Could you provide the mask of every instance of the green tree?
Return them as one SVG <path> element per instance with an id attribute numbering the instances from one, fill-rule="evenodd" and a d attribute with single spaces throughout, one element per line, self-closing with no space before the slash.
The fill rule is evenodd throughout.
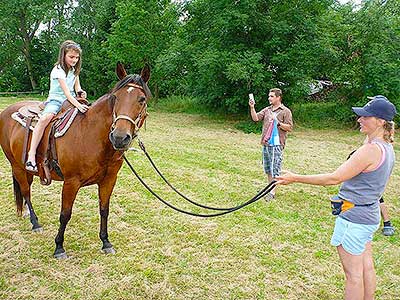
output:
<path id="1" fill-rule="evenodd" d="M 72 38 L 81 45 L 83 51 L 82 58 L 82 72 L 80 76 L 82 85 L 90 97 L 97 97 L 103 94 L 109 90 L 116 79 L 115 72 L 115 63 L 107 53 L 107 41 L 108 37 L 111 32 L 112 24 L 117 20 L 116 11 L 116 2 L 113 0 L 79 0 L 79 4 L 71 14 L 69 35 L 64 35 L 65 38 Z"/>
<path id="2" fill-rule="evenodd" d="M 400 1 L 389 1 L 385 2 L 372 0 L 364 1 L 361 9 L 355 10 L 351 5 L 335 6 L 321 21 L 321 34 L 320 39 L 326 50 L 324 55 L 320 57 L 323 72 L 334 82 L 341 86 L 339 97 L 350 105 L 360 105 L 366 102 L 364 97 L 379 94 L 384 94 L 391 100 L 400 104 L 400 57 L 397 52 L 400 47 Z"/>
<path id="3" fill-rule="evenodd" d="M 23 58 L 26 68 L 26 72 L 29 78 L 32 90 L 37 88 L 37 80 L 38 74 L 36 74 L 32 56 L 34 41 L 37 37 L 40 25 L 49 21 L 53 12 L 53 8 L 55 4 L 55 0 L 43 0 L 31 1 L 23 0 L 19 1 L 3 0 L 1 5 L 0 14 L 0 25 L 3 31 L 1 38 L 1 43 L 7 50 L 14 49 L 19 55 L 17 56 Z"/>
<path id="4" fill-rule="evenodd" d="M 168 47 L 170 42 L 176 31 L 178 24 L 178 18 L 176 5 L 168 0 L 130 0 L 126 1 L 117 1 L 116 9 L 117 19 L 112 26 L 112 32 L 109 36 L 107 44 L 107 50 L 109 56 L 113 62 L 121 61 L 129 65 L 132 72 L 137 72 L 142 68 L 144 64 L 148 64 L 153 68 L 157 58 L 162 51 Z M 157 72 L 152 72 L 152 83 L 157 82 Z M 155 87 L 156 97 L 158 93 L 157 84 Z"/>
<path id="5" fill-rule="evenodd" d="M 358 89 L 365 95 L 383 94 L 400 104 L 400 57 L 399 53 L 400 45 L 400 3 L 397 1 L 388 1 L 384 4 L 379 1 L 370 1 L 357 13 L 357 17 L 354 23 L 359 26 L 354 28 L 355 38 L 355 46 L 359 55 L 358 64 L 358 69 L 361 74 L 352 80 L 357 82 Z"/>
<path id="6" fill-rule="evenodd" d="M 307 94 L 306 88 L 310 79 L 320 72 L 317 58 L 324 50 L 318 39 L 318 21 L 334 1 L 271 1 L 251 0 L 238 1 L 218 0 L 212 1 L 198 0 L 187 3 L 184 11 L 187 16 L 183 23 L 181 32 L 172 44 L 171 48 L 163 53 L 159 61 L 160 69 L 179 69 L 172 66 L 176 62 L 185 68 L 185 73 L 180 75 L 187 84 L 187 92 L 198 97 L 204 104 L 233 112 L 243 111 L 247 105 L 247 92 L 254 92 L 266 104 L 267 99 L 266 95 L 269 88 L 280 86 L 285 90 L 286 98 L 289 102 Z M 170 76 L 174 81 L 178 81 L 176 76 Z"/>

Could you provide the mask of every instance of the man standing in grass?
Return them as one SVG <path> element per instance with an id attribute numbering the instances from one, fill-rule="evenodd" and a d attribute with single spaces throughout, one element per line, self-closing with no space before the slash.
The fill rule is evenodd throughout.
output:
<path id="1" fill-rule="evenodd" d="M 266 107 L 257 113 L 254 107 L 255 103 L 254 99 L 250 96 L 249 103 L 251 116 L 253 121 L 263 121 L 262 137 L 261 138 L 263 163 L 264 170 L 268 177 L 268 182 L 271 182 L 275 177 L 280 175 L 283 156 L 281 155 L 285 145 L 287 133 L 291 131 L 293 127 L 292 114 L 289 108 L 288 108 L 282 104 L 282 92 L 279 88 L 274 88 L 269 91 L 268 99 L 271 106 Z M 265 196 L 267 201 L 272 200 L 275 196 L 275 189 Z"/>

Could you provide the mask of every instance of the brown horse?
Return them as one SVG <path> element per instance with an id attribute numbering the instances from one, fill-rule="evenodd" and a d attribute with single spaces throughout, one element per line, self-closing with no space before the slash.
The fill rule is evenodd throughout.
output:
<path id="1" fill-rule="evenodd" d="M 147 100 L 151 95 L 147 85 L 150 75 L 149 67 L 144 67 L 140 75 L 128 75 L 122 65 L 118 63 L 116 72 L 120 80 L 111 91 L 97 100 L 85 114 L 79 114 L 66 134 L 56 140 L 56 144 L 58 160 L 64 179 L 62 191 L 62 202 L 60 216 L 60 226 L 55 240 L 56 246 L 54 254 L 55 258 L 63 258 L 68 257 L 63 247 L 65 229 L 71 217 L 72 209 L 77 193 L 81 187 L 96 184 L 98 185 L 99 205 L 101 220 L 99 236 L 103 244 L 102 249 L 103 253 L 116 253 L 108 238 L 107 224 L 109 212 L 109 200 L 115 184 L 118 172 L 123 162 L 122 155 L 136 135 L 146 116 Z M 0 113 L 0 140 L 1 146 L 12 167 L 14 194 L 18 214 L 22 215 L 23 199 L 29 209 L 33 231 L 42 230 L 31 203 L 31 186 L 34 174 L 26 171 L 22 160 L 23 144 L 25 129 L 10 116 L 27 102 L 20 102 L 10 106 Z M 62 180 L 56 173 L 52 172 L 52 180 Z"/>

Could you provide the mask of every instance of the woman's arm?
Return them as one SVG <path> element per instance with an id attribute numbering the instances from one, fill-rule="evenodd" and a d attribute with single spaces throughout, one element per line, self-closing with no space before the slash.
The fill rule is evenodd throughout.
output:
<path id="1" fill-rule="evenodd" d="M 295 182 L 316 185 L 335 185 L 350 179 L 362 172 L 371 168 L 379 163 L 381 156 L 381 152 L 377 145 L 367 144 L 362 146 L 346 161 L 333 172 L 332 173 L 311 175 L 302 175 L 289 172 L 276 178 L 278 180 L 278 184 L 289 184 Z"/>

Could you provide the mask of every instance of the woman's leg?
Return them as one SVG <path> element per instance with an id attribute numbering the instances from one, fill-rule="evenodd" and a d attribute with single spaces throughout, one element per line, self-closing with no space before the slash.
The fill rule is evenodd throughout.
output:
<path id="1" fill-rule="evenodd" d="M 28 160 L 26 161 L 32 162 L 33 165 L 36 165 L 36 150 L 41 139 L 44 131 L 47 126 L 53 118 L 54 114 L 50 113 L 49 113 L 40 117 L 40 118 L 33 131 L 32 136 L 30 147 L 28 154 Z"/>
<path id="2" fill-rule="evenodd" d="M 372 247 L 371 242 L 367 242 L 366 249 L 362 255 L 363 257 L 363 267 L 364 289 L 364 300 L 369 300 L 374 299 L 374 295 L 376 288 L 376 278 L 373 259 L 372 252 Z"/>
<path id="3" fill-rule="evenodd" d="M 346 279 L 345 284 L 345 300 L 364 300 L 364 284 L 363 269 L 364 255 L 353 255 L 349 253 L 340 245 L 337 248 L 338 252 L 345 274 Z"/>

